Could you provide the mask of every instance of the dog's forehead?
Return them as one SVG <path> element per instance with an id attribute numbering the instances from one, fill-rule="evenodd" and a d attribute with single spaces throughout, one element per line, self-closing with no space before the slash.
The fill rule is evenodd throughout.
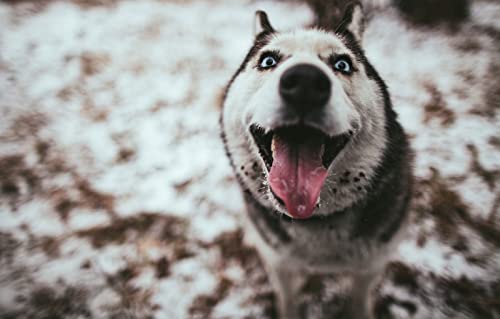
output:
<path id="1" fill-rule="evenodd" d="M 313 29 L 311 30 L 299 30 L 276 34 L 262 50 L 278 50 L 284 54 L 303 53 L 309 53 L 322 56 L 327 56 L 333 53 L 348 53 L 348 49 L 339 37 L 332 33 Z"/>

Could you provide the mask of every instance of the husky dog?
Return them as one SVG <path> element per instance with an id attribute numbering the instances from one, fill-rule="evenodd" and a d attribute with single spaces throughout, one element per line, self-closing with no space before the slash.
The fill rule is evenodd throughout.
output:
<path id="1" fill-rule="evenodd" d="M 349 5 L 340 24 L 334 31 L 309 28 L 286 32 L 276 32 L 263 11 L 256 12 L 255 42 L 226 89 L 221 119 L 222 135 L 228 156 L 244 193 L 249 222 L 258 235 L 256 244 L 278 298 L 280 317 L 289 319 L 302 317 L 297 304 L 297 295 L 307 275 L 315 272 L 328 273 L 351 273 L 353 277 L 352 301 L 350 318 L 373 318 L 370 296 L 373 284 L 381 274 L 405 227 L 412 183 L 411 154 L 406 137 L 393 110 L 386 86 L 366 57 L 361 46 L 364 25 L 361 5 Z"/>

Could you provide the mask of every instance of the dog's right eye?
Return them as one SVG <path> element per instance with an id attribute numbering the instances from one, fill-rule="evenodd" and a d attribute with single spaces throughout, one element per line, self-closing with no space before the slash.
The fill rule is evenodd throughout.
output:
<path id="1" fill-rule="evenodd" d="M 278 63 L 277 62 L 275 58 L 271 56 L 267 56 L 261 61 L 260 66 L 263 68 L 269 68 L 274 66 Z"/>
<path id="2" fill-rule="evenodd" d="M 277 65 L 278 63 L 278 59 L 275 55 L 271 54 L 264 54 L 261 58 L 259 64 L 259 68 L 262 69 L 269 69 Z"/>

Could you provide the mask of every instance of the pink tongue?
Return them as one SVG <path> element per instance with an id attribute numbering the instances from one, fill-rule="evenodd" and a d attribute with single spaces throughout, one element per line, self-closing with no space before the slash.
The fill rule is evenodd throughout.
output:
<path id="1" fill-rule="evenodd" d="M 271 169 L 269 178 L 272 191 L 284 202 L 289 214 L 295 218 L 305 219 L 311 217 L 316 204 L 323 184 L 327 174 L 327 171 L 322 164 L 323 146 L 323 139 L 317 136 L 313 136 L 302 138 L 298 141 L 286 136 L 282 136 L 274 135 L 273 165 Z"/>

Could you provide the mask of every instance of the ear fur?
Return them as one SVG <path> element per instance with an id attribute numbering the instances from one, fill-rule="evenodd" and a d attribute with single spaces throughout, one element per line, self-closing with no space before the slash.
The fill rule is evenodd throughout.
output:
<path id="1" fill-rule="evenodd" d="M 364 29 L 364 16 L 361 3 L 356 1 L 351 3 L 347 6 L 343 17 L 341 22 L 337 28 L 335 33 L 341 33 L 347 31 L 351 33 L 358 42 L 361 42 L 362 40 Z"/>
<path id="2" fill-rule="evenodd" d="M 269 21 L 267 14 L 263 11 L 259 10 L 255 12 L 254 31 L 254 35 L 256 36 L 264 32 L 269 33 L 275 32 L 274 28 L 272 26 Z"/>

